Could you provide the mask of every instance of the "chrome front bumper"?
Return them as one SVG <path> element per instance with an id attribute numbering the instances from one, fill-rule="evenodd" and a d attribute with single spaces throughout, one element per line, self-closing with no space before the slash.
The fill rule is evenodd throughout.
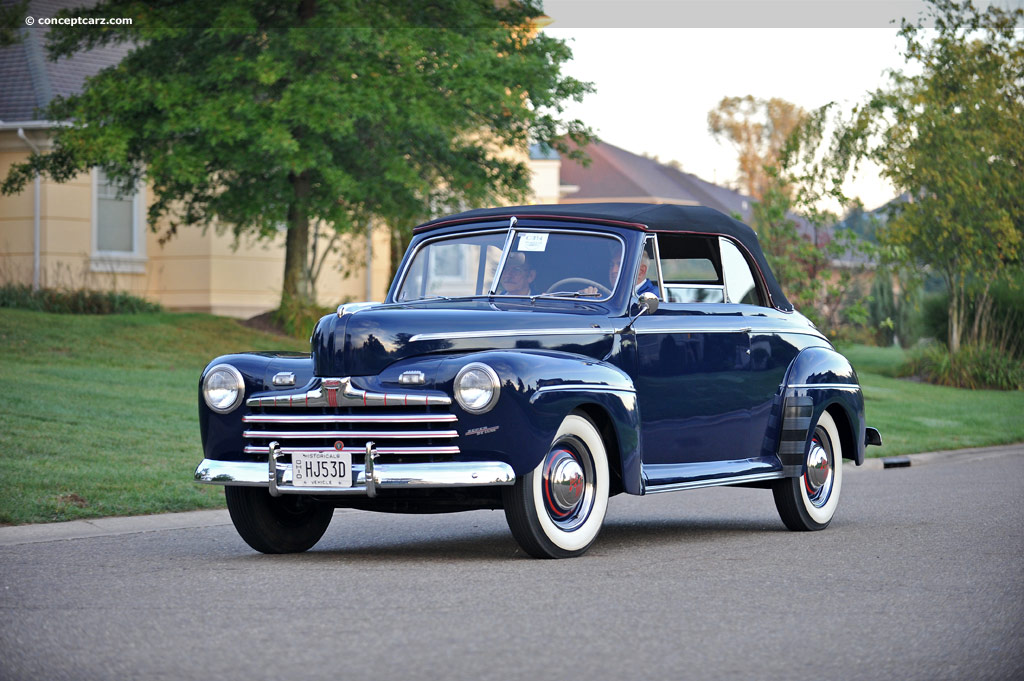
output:
<path id="1" fill-rule="evenodd" d="M 272 496 L 284 494 L 351 495 L 375 496 L 378 490 L 489 486 L 511 485 L 515 483 L 515 475 L 511 466 L 502 462 L 435 462 L 408 464 L 376 464 L 376 455 L 371 442 L 368 446 L 363 463 L 352 463 L 353 486 L 345 488 L 299 487 L 293 485 L 292 464 L 280 461 L 280 449 L 273 442 L 267 463 L 227 461 L 204 459 L 196 469 L 194 477 L 197 482 L 222 485 L 267 487 Z"/>

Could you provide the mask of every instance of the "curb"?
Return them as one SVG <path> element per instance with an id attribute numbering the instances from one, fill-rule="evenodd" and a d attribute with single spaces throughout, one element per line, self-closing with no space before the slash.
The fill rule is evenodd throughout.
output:
<path id="1" fill-rule="evenodd" d="M 190 529 L 229 525 L 231 521 L 227 509 L 212 510 L 125 517 L 112 517 L 54 523 L 0 527 L 0 547 L 74 539 L 104 537 L 170 530 Z M 912 454 L 898 458 L 910 459 L 910 467 L 929 464 L 956 461 L 962 463 L 1010 455 L 1024 455 L 1024 442 L 1010 445 Z M 884 458 L 868 458 L 860 468 L 850 465 L 844 472 L 864 470 L 884 470 Z M 335 513 L 352 512 L 348 509 L 337 509 Z"/>
<path id="2" fill-rule="evenodd" d="M 887 460 L 903 459 L 909 460 L 909 464 L 905 463 L 901 466 L 889 466 L 889 468 L 903 468 L 936 463 L 950 462 L 951 459 L 955 459 L 959 462 L 968 462 L 1009 455 L 1024 455 L 1024 443 L 988 447 L 938 451 L 890 457 L 867 458 L 861 467 L 849 466 L 850 470 L 882 470 L 887 468 L 885 464 Z"/>
<path id="3" fill-rule="evenodd" d="M 138 516 L 98 518 L 94 519 L 42 524 L 24 525 L 0 528 L 0 547 L 4 546 L 85 538 L 113 536 L 166 530 L 187 529 L 225 525 L 231 524 L 227 509 L 219 510 L 197 511 Z"/>

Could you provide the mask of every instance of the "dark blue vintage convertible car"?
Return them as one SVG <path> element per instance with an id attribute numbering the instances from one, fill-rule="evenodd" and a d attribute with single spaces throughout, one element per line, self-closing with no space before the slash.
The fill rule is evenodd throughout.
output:
<path id="1" fill-rule="evenodd" d="M 585 552 L 600 532 L 610 495 L 642 495 L 726 484 L 771 489 L 783 523 L 792 530 L 823 530 L 834 517 L 842 485 L 843 458 L 862 464 L 865 444 L 882 444 L 878 432 L 865 426 L 862 392 L 851 364 L 788 302 L 771 272 L 751 228 L 704 207 L 636 204 L 595 204 L 478 209 L 419 226 L 384 303 L 347 304 L 320 320 L 311 336 L 311 354 L 248 353 L 217 357 L 202 373 L 199 389 L 200 422 L 205 458 L 194 473 L 197 481 L 224 485 L 229 513 L 241 537 L 258 552 L 303 552 L 321 539 L 336 507 L 414 514 L 503 507 L 513 535 L 528 554 L 539 557 L 570 557 Z"/>

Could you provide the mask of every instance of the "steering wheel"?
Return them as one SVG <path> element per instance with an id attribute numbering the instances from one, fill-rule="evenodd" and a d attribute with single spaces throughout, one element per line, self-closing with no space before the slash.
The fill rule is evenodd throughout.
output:
<path id="1" fill-rule="evenodd" d="M 579 290 L 589 287 L 594 287 L 601 293 L 603 297 L 609 297 L 611 294 L 611 290 L 595 281 L 581 277 L 568 277 L 555 282 L 547 289 L 548 293 L 571 290 Z"/>

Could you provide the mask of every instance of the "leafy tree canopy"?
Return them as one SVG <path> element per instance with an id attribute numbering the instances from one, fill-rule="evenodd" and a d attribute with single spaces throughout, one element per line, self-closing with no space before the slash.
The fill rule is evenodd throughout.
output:
<path id="1" fill-rule="evenodd" d="M 831 160 L 842 171 L 864 158 L 874 159 L 897 189 L 910 195 L 899 214 L 878 231 L 879 241 L 897 261 L 920 273 L 930 268 L 943 276 L 951 293 L 949 347 L 955 353 L 970 321 L 971 340 L 982 341 L 986 324 L 983 313 L 969 321 L 968 310 L 988 310 L 985 300 L 991 283 L 1010 272 L 1020 271 L 1024 246 L 1024 45 L 1021 32 L 1024 10 L 1010 12 L 991 6 L 980 12 L 970 1 L 931 0 L 935 31 L 904 21 L 900 33 L 906 41 L 906 58 L 917 66 L 911 73 L 894 72 L 889 86 L 872 93 L 866 104 L 854 110 L 836 138 Z M 967 305 L 971 295 L 981 296 L 977 304 Z"/>
<path id="2" fill-rule="evenodd" d="M 237 233 L 274 234 L 283 224 L 288 227 L 284 298 L 309 296 L 303 277 L 310 223 L 322 221 L 340 231 L 361 227 L 375 217 L 391 224 L 413 221 L 455 208 L 524 198 L 530 177 L 522 158 L 509 153 L 537 141 L 568 153 L 565 138 L 584 145 L 592 135 L 579 120 L 562 121 L 563 101 L 581 98 L 591 87 L 559 72 L 572 53 L 564 43 L 534 30 L 531 21 L 541 13 L 538 1 L 454 0 L 439 4 L 410 0 L 295 0 L 153 1 L 107 0 L 70 16 L 134 18 L 130 26 L 62 26 L 49 34 L 49 54 L 54 59 L 101 45 L 127 42 L 135 47 L 122 62 L 90 79 L 81 94 L 53 100 L 44 115 L 69 125 L 55 129 L 52 150 L 13 167 L 2 186 L 5 193 L 19 192 L 36 171 L 62 182 L 95 165 L 125 186 L 145 176 L 156 198 L 149 211 L 150 226 L 167 217 L 170 236 L 181 225 L 227 224 Z"/>
<path id="3" fill-rule="evenodd" d="M 807 116 L 806 112 L 799 106 L 780 98 L 762 99 L 747 95 L 742 97 L 724 97 L 716 108 L 707 113 L 709 130 L 716 139 L 729 141 L 737 149 L 739 164 L 739 179 L 743 190 L 749 195 L 757 199 L 763 199 L 773 182 L 765 166 L 777 166 L 788 137 L 803 123 Z"/>
<path id="4" fill-rule="evenodd" d="M 13 3 L 0 5 L 0 48 L 9 46 L 20 42 L 21 37 L 18 31 L 24 25 L 24 21 L 28 7 L 29 0 L 19 0 Z"/>

